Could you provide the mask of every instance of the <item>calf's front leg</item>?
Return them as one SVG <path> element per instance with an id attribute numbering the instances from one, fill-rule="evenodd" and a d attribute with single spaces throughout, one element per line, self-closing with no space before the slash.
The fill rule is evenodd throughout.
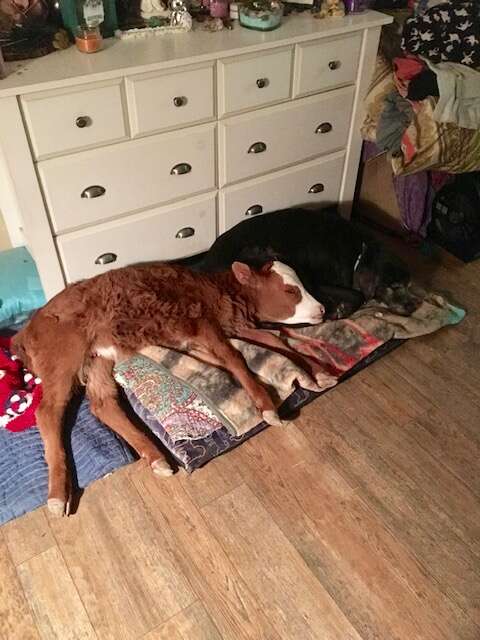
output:
<path id="1" fill-rule="evenodd" d="M 205 362 L 212 364 L 226 370 L 232 374 L 245 390 L 261 413 L 264 421 L 271 425 L 279 426 L 283 424 L 279 417 L 272 399 L 263 385 L 257 381 L 248 368 L 242 355 L 233 347 L 220 329 L 209 323 L 204 323 L 195 339 L 195 344 L 189 350 L 190 354 Z"/>
<path id="2" fill-rule="evenodd" d="M 286 357 L 313 377 L 312 384 L 308 389 L 312 391 L 318 391 L 327 384 L 331 384 L 332 377 L 325 370 L 319 362 L 312 357 L 307 356 L 285 342 L 278 336 L 265 330 L 257 329 L 242 329 L 237 335 L 238 338 L 243 339 L 263 347 L 268 348 Z"/>

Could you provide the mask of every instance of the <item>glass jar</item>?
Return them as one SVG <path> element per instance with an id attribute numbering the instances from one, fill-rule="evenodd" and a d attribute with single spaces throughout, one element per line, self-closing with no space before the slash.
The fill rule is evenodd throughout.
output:
<path id="1" fill-rule="evenodd" d="M 210 14 L 213 18 L 227 18 L 229 15 L 229 5 L 228 0 L 211 0 L 209 8 Z"/>
<path id="2" fill-rule="evenodd" d="M 247 28 L 263 31 L 270 31 L 279 27 L 281 23 L 283 14 L 283 4 L 277 0 L 248 0 L 247 2 L 239 4 L 239 21 L 241 25 Z"/>
<path id="3" fill-rule="evenodd" d="M 365 12 L 368 8 L 368 4 L 367 0 L 344 0 L 345 7 L 348 14 L 355 14 Z"/>
<path id="4" fill-rule="evenodd" d="M 103 48 L 103 38 L 99 26 L 91 27 L 85 25 L 77 27 L 75 35 L 75 42 L 78 49 L 84 53 L 95 53 Z"/>

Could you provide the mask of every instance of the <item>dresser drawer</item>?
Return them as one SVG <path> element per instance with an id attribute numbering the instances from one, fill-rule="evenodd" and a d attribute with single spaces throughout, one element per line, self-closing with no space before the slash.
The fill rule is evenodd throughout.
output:
<path id="1" fill-rule="evenodd" d="M 262 110 L 261 112 L 229 118 L 219 124 L 219 147 L 220 153 L 219 168 L 221 185 L 227 184 L 269 172 L 278 168 L 299 162 L 343 148 L 347 142 L 354 92 L 350 87 L 325 94 Z"/>
<path id="2" fill-rule="evenodd" d="M 219 212 L 219 231 L 222 233 L 236 224 L 250 217 L 267 212 L 294 206 L 307 205 L 318 205 L 322 203 L 336 203 L 338 199 L 344 164 L 344 152 L 339 152 L 331 156 L 303 164 L 294 168 L 279 171 L 274 174 L 222 189 L 220 193 Z"/>
<path id="3" fill-rule="evenodd" d="M 204 125 L 179 132 L 173 132 L 141 139 L 61 158 L 39 162 L 38 167 L 53 226 L 57 233 L 94 223 L 189 195 L 209 190 L 215 186 L 215 145 L 214 125 Z"/>
<path id="4" fill-rule="evenodd" d="M 360 54 L 362 35 L 358 34 L 350 35 L 309 44 L 298 44 L 296 51 L 296 63 L 294 93 L 294 97 L 306 95 L 344 85 L 351 84 L 355 82 Z"/>
<path id="5" fill-rule="evenodd" d="M 121 140 L 127 137 L 121 81 L 116 80 L 112 82 L 78 86 L 67 90 L 44 92 L 22 97 L 22 105 L 35 156 L 39 158 Z"/>
<path id="6" fill-rule="evenodd" d="M 127 81 L 127 91 L 132 132 L 135 136 L 162 130 L 191 123 L 205 121 L 213 118 L 215 114 L 214 100 L 213 67 L 211 64 L 207 66 L 195 67 L 168 73 L 150 73 L 130 77 Z"/>
<path id="7" fill-rule="evenodd" d="M 110 269 L 124 266 L 132 263 L 156 260 L 171 260 L 189 256 L 207 250 L 216 238 L 216 202 L 215 193 L 193 199 L 187 204 L 159 208 L 125 218 L 119 221 L 104 223 L 93 228 L 65 234 L 57 238 L 57 244 L 67 281 L 71 282 L 100 274 Z"/>
<path id="8" fill-rule="evenodd" d="M 228 114 L 285 100 L 290 97 L 291 87 L 292 59 L 292 48 L 265 53 L 219 61 L 219 111 L 220 115 Z"/>

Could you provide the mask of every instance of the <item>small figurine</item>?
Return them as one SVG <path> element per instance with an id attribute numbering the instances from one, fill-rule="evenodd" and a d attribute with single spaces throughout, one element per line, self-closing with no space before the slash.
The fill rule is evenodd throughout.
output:
<path id="1" fill-rule="evenodd" d="M 344 4 L 343 0 L 323 0 L 321 7 L 319 12 L 315 14 L 315 18 L 340 17 L 344 17 L 346 13 Z"/>
<path id="2" fill-rule="evenodd" d="M 192 28 L 192 18 L 186 7 L 185 0 L 170 0 L 171 15 L 170 22 L 170 26 L 185 29 L 183 30 L 190 31 Z"/>
<path id="3" fill-rule="evenodd" d="M 151 20 L 157 18 L 165 18 L 169 16 L 170 12 L 162 0 L 141 0 L 140 8 L 141 12 L 141 16 L 147 23 Z"/>

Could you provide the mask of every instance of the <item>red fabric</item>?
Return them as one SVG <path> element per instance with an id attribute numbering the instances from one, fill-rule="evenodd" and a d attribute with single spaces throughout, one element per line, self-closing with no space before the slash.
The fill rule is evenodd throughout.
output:
<path id="1" fill-rule="evenodd" d="M 41 399 L 42 393 L 41 381 L 30 372 L 24 368 L 20 360 L 10 352 L 10 338 L 0 336 L 0 426 L 14 432 L 22 431 L 36 425 L 35 412 Z"/>
<path id="2" fill-rule="evenodd" d="M 439 191 L 443 186 L 452 180 L 453 174 L 437 171 L 431 171 L 431 180 L 432 186 L 435 191 Z"/>
<path id="3" fill-rule="evenodd" d="M 393 60 L 394 74 L 394 78 L 397 89 L 402 96 L 406 97 L 408 93 L 408 88 L 410 81 L 422 71 L 425 66 L 422 61 L 414 57 L 398 57 Z"/>

